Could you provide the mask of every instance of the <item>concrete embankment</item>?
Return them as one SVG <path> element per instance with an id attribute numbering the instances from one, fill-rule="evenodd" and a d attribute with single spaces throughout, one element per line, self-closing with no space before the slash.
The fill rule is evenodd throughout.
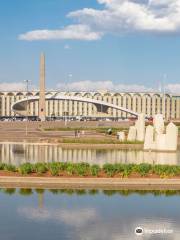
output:
<path id="1" fill-rule="evenodd" d="M 57 189 L 102 189 L 106 190 L 111 189 L 116 190 L 120 189 L 139 190 L 180 190 L 180 179 L 160 179 L 156 178 L 152 179 L 148 178 L 132 178 L 128 179 L 112 178 L 73 178 L 39 177 L 20 177 L 4 176 L 0 176 L 0 188 L 34 188 Z"/>

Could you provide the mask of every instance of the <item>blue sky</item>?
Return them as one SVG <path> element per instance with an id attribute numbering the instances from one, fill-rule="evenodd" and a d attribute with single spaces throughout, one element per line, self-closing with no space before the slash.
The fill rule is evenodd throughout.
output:
<path id="1" fill-rule="evenodd" d="M 167 75 L 166 80 L 167 90 L 175 89 L 180 92 L 180 0 L 159 0 L 160 5 L 156 6 L 155 0 L 144 1 L 120 0 L 34 0 L 27 1 L 21 0 L 7 0 L 0 3 L 0 64 L 1 68 L 0 75 L 0 79 L 1 83 L 0 88 L 5 87 L 9 88 L 13 87 L 20 88 L 24 79 L 30 79 L 33 85 L 38 86 L 39 70 L 39 56 L 42 51 L 46 53 L 47 77 L 47 88 L 57 88 L 57 86 L 62 89 L 66 88 L 65 84 L 68 84 L 68 88 L 72 90 L 78 88 L 82 90 L 93 88 L 101 89 L 108 88 L 111 90 L 131 89 L 136 91 L 146 89 L 158 89 L 159 83 L 163 81 L 163 74 Z M 46 30 L 45 34 L 42 30 Z M 68 74 L 72 74 L 71 78 Z"/>

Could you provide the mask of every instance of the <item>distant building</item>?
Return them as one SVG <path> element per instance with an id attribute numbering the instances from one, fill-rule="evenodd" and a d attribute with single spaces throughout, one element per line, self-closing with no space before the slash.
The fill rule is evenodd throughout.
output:
<path id="1" fill-rule="evenodd" d="M 109 118 L 120 119 L 134 116 L 137 117 L 139 113 L 143 113 L 148 117 L 152 117 L 158 113 L 162 113 L 166 119 L 180 119 L 180 95 L 178 96 L 168 94 L 152 93 L 128 93 L 96 92 L 65 92 L 53 91 L 47 92 L 45 86 L 45 80 L 46 74 L 45 69 L 45 56 L 42 52 L 40 59 L 40 78 L 39 83 L 40 87 L 40 91 L 28 91 L 28 84 L 26 92 L 0 92 L 0 116 L 7 117 L 18 115 L 25 116 L 37 116 L 43 121 L 48 117 L 68 117 L 75 118 L 73 117 L 102 118 Z"/>
<path id="2" fill-rule="evenodd" d="M 60 117 L 66 116 L 73 117 L 77 116 L 92 117 L 105 117 L 110 118 L 112 117 L 117 119 L 130 117 L 133 115 L 129 112 L 136 113 L 143 113 L 147 115 L 145 116 L 152 117 L 158 113 L 165 113 L 165 119 L 180 119 L 180 95 L 176 95 L 166 94 L 165 95 L 158 93 L 130 93 L 94 92 L 61 92 L 51 91 L 46 93 L 46 101 L 45 106 L 46 117 L 53 117 L 51 116 Z M 6 117 L 18 115 L 27 115 L 27 110 L 26 106 L 27 100 L 27 92 L 0 92 L 0 116 Z M 39 116 L 39 92 L 35 91 L 29 91 L 28 94 L 28 116 Z M 82 99 L 86 100 L 83 103 Z M 14 112 L 12 109 L 13 106 Z M 119 109 L 117 107 L 118 105 Z"/>

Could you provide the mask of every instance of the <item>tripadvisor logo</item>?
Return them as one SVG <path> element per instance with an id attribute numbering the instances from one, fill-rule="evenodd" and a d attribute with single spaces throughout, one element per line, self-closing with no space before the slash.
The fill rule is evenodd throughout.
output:
<path id="1" fill-rule="evenodd" d="M 141 227 L 137 227 L 135 230 L 135 234 L 139 236 L 143 234 L 143 229 Z"/>

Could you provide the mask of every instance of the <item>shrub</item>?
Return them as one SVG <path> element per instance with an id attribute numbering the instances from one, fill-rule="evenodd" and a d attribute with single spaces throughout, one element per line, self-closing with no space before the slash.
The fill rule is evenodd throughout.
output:
<path id="1" fill-rule="evenodd" d="M 11 172 L 16 172 L 17 168 L 16 170 L 16 167 L 10 164 L 6 164 L 4 167 L 4 170 Z"/>
<path id="2" fill-rule="evenodd" d="M 156 165 L 154 166 L 153 167 L 153 173 L 154 173 L 161 177 L 165 177 L 166 176 L 167 166 L 160 165 Z"/>
<path id="3" fill-rule="evenodd" d="M 116 174 L 116 169 L 113 164 L 106 163 L 108 164 L 104 164 L 103 169 L 106 174 L 110 177 L 114 176 L 115 172 Z"/>
<path id="4" fill-rule="evenodd" d="M 67 166 L 67 163 L 62 162 L 58 162 L 57 164 L 59 168 L 60 171 L 62 171 L 66 170 Z"/>
<path id="5" fill-rule="evenodd" d="M 100 172 L 100 168 L 99 165 L 95 165 L 97 164 L 93 165 L 90 167 L 90 172 L 92 176 L 98 176 L 99 172 Z"/>
<path id="6" fill-rule="evenodd" d="M 113 170 L 117 173 L 122 173 L 124 171 L 125 165 L 126 164 L 117 163 L 115 164 L 114 165 L 115 170 Z"/>
<path id="7" fill-rule="evenodd" d="M 20 165 L 19 169 L 18 169 L 20 173 L 24 175 L 25 174 L 29 174 L 33 172 L 33 168 L 32 164 L 28 163 L 23 163 L 25 164 Z"/>
<path id="8" fill-rule="evenodd" d="M 59 174 L 59 164 L 54 162 L 52 163 L 50 163 L 49 166 L 50 173 L 54 176 L 58 176 Z"/>
<path id="9" fill-rule="evenodd" d="M 34 168 L 35 172 L 41 174 L 46 173 L 48 169 L 46 164 L 44 163 L 36 163 L 34 166 Z"/>
<path id="10" fill-rule="evenodd" d="M 156 165 L 154 166 L 153 167 L 153 173 L 154 173 L 160 176 L 160 177 L 164 177 L 171 176 L 179 175 L 180 171 L 180 167 L 178 166 L 162 165 Z"/>
<path id="11" fill-rule="evenodd" d="M 149 173 L 151 169 L 151 165 L 150 164 L 142 163 L 143 164 L 136 165 L 134 169 L 135 169 L 135 171 L 139 173 L 141 176 L 145 176 Z"/>
<path id="12" fill-rule="evenodd" d="M 0 163 L 0 170 L 4 170 L 4 169 L 6 165 L 5 163 Z"/>
<path id="13" fill-rule="evenodd" d="M 126 164 L 128 165 L 124 164 L 123 167 L 123 177 L 128 177 L 132 172 L 135 165 L 133 164 Z"/>
<path id="14" fill-rule="evenodd" d="M 175 176 L 179 175 L 180 171 L 180 167 L 178 166 L 166 166 L 166 168 L 165 172 L 166 176 Z"/>
<path id="15" fill-rule="evenodd" d="M 73 175 L 75 173 L 75 169 L 74 164 L 70 163 L 67 163 L 67 165 L 66 170 L 68 175 Z"/>
<path id="16" fill-rule="evenodd" d="M 88 174 L 89 170 L 89 164 L 87 163 L 79 163 L 75 165 L 74 166 L 76 174 L 80 176 L 84 176 Z"/>
<path id="17" fill-rule="evenodd" d="M 178 176 L 180 175 L 180 166 L 170 165 L 152 165 L 144 163 L 138 165 L 132 164 L 120 164 L 122 163 L 113 164 L 105 163 L 101 169 L 100 166 L 96 164 L 91 166 L 87 163 L 76 163 L 78 164 L 72 163 L 55 162 L 51 163 L 37 163 L 33 165 L 29 163 L 25 163 L 19 166 L 18 170 L 21 174 L 29 174 L 34 172 L 42 174 L 47 172 L 49 170 L 53 176 L 58 176 L 61 170 L 65 172 L 69 175 L 73 175 L 84 176 L 89 175 L 94 176 L 98 176 L 99 172 L 103 170 L 105 174 L 109 177 L 113 177 L 116 174 L 120 174 L 124 177 L 127 177 L 133 172 L 139 173 L 141 176 L 145 176 L 150 172 L 151 172 L 161 177 L 165 177 Z M 4 170 L 13 172 L 17 171 L 16 167 L 10 164 L 8 164 L 0 163 L 0 170 Z"/>

